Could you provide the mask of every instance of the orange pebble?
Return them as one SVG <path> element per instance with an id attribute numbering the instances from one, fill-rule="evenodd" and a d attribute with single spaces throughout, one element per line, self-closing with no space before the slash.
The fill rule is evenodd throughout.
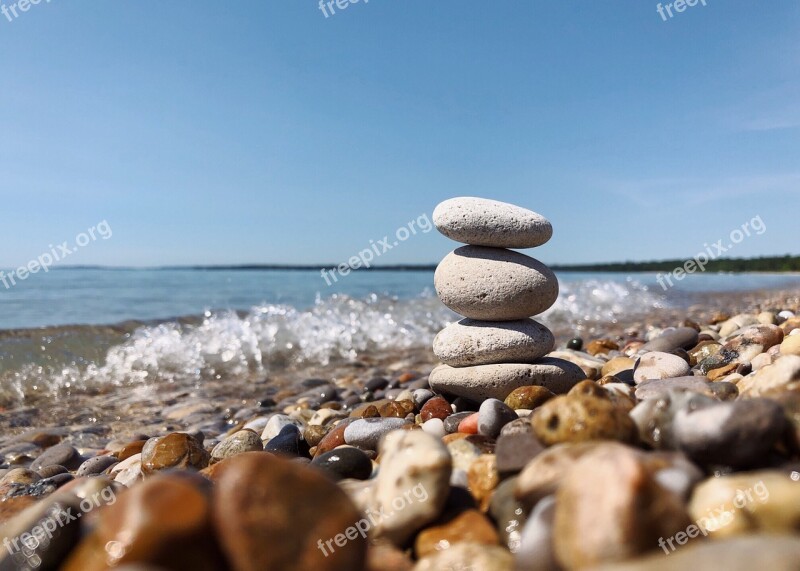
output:
<path id="1" fill-rule="evenodd" d="M 470 434 L 477 434 L 478 430 L 478 422 L 479 414 L 475 413 L 467 417 L 459 423 L 458 428 L 458 432 Z"/>

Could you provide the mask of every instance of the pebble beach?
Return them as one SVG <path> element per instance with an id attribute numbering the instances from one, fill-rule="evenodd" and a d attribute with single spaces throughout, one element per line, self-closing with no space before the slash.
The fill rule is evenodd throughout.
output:
<path id="1" fill-rule="evenodd" d="M 652 307 L 606 319 L 586 319 L 579 323 L 537 319 L 558 301 L 558 277 L 534 256 L 554 234 L 548 219 L 528 209 L 486 199 L 461 197 L 445 201 L 432 213 L 436 229 L 455 242 L 433 276 L 437 301 L 454 313 L 429 346 L 363 351 L 346 361 L 290 364 L 267 375 L 209 375 L 201 382 L 177 378 L 152 386 L 105 387 L 101 384 L 5 402 L 0 422 L 0 570 L 405 571 L 495 571 L 751 569 L 765 564 L 776 570 L 800 570 L 800 289 L 698 294 L 689 307 Z M 104 334 L 133 335 L 122 326 Z"/>

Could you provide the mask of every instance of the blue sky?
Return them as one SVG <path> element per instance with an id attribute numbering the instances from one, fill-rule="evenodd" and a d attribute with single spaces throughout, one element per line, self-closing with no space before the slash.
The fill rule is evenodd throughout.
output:
<path id="1" fill-rule="evenodd" d="M 123 2 L 43 1 L 11 21 L 0 15 L 0 76 L 3 98 L 0 138 L 0 266 L 18 266 L 105 219 L 113 229 L 113 238 L 80 249 L 69 263 L 127 265 L 340 262 L 432 209 L 440 200 L 459 195 L 486 196 L 527 206 L 550 218 L 556 231 L 551 243 L 531 253 L 549 263 L 687 258 L 759 215 L 768 229 L 730 250 L 732 256 L 799 254 L 797 216 L 800 206 L 800 5 L 796 0 L 708 0 L 663 22 L 651 0 L 588 0 L 473 2 L 449 0 L 363 0 L 326 18 L 313 0 Z M 414 236 L 381 258 L 380 263 L 436 262 L 455 244 L 433 232 Z"/>

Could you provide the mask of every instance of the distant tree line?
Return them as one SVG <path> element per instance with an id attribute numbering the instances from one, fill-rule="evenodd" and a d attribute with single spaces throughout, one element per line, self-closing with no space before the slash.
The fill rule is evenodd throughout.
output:
<path id="1" fill-rule="evenodd" d="M 709 261 L 705 267 L 705 272 L 800 272 L 800 256 L 785 255 L 781 256 L 750 258 L 721 258 Z M 606 263 L 579 265 L 554 265 L 550 267 L 556 271 L 569 272 L 669 272 L 685 264 L 687 260 L 676 260 L 633 262 Z"/>

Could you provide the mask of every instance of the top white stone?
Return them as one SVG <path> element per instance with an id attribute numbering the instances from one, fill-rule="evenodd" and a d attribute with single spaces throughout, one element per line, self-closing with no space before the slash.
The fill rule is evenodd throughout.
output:
<path id="1" fill-rule="evenodd" d="M 433 221 L 438 230 L 446 236 L 456 241 L 472 245 L 506 248 L 528 248 L 540 246 L 548 241 L 552 235 L 552 227 L 549 221 L 538 213 L 515 205 L 488 199 L 473 197 L 456 197 L 440 203 L 433 212 Z"/>

